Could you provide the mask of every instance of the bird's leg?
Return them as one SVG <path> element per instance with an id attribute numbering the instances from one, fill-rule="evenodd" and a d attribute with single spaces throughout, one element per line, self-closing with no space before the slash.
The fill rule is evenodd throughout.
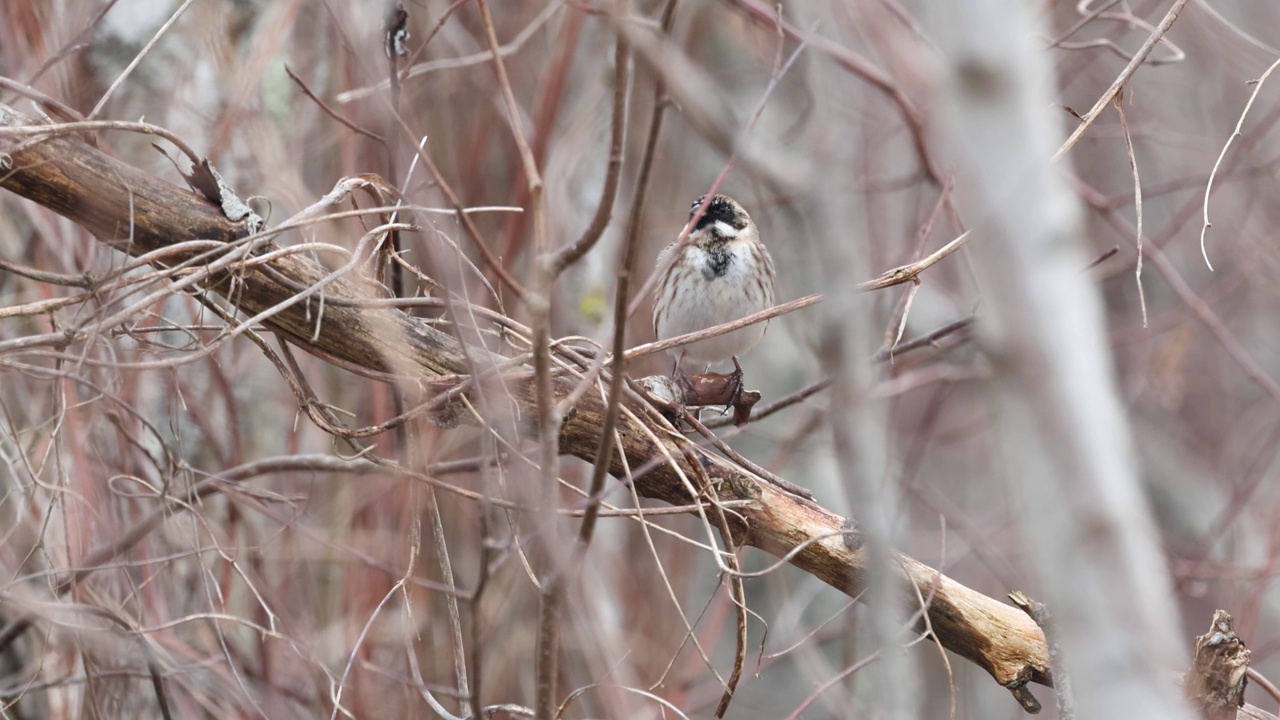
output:
<path id="1" fill-rule="evenodd" d="M 679 355 L 676 357 L 671 374 L 671 378 L 674 379 L 682 378 L 686 377 L 682 369 L 682 365 L 686 351 L 682 349 Z"/>
<path id="2" fill-rule="evenodd" d="M 685 352 L 683 349 L 676 360 L 671 375 L 672 379 L 680 389 L 684 397 L 688 397 L 694 393 L 695 388 L 692 382 L 684 371 L 682 365 L 685 356 Z"/>

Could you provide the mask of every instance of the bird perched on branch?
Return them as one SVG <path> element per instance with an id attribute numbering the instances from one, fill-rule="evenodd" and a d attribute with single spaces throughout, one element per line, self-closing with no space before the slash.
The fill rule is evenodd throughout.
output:
<path id="1" fill-rule="evenodd" d="M 674 241 L 658 256 L 657 271 L 661 273 L 655 293 L 653 324 L 658 339 L 662 340 L 724 324 L 770 307 L 774 301 L 774 264 L 753 220 L 738 202 L 725 195 L 716 195 L 708 199 L 705 195 L 693 203 L 689 217 L 696 220 L 686 242 Z M 681 363 L 686 360 L 703 366 L 703 372 L 712 364 L 733 359 L 740 390 L 741 370 L 736 358 L 757 345 L 765 333 L 767 321 L 674 348 L 670 351 L 676 358 L 675 375 L 682 377 Z"/>

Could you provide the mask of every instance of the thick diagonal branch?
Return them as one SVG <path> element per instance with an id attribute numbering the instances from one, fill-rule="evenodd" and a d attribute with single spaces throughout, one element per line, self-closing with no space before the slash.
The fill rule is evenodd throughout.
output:
<path id="1" fill-rule="evenodd" d="M 0 172 L 0 186 L 73 220 L 112 247 L 135 255 L 194 239 L 241 243 L 246 229 L 225 219 L 218 208 L 192 193 L 117 161 L 76 138 L 53 130 L 39 139 L 5 134 L 8 128 L 31 125 L 27 118 L 0 104 L 0 158 L 8 159 L 8 170 Z M 712 482 L 720 499 L 752 500 L 750 506 L 735 508 L 734 540 L 779 556 L 850 596 L 862 589 L 865 557 L 840 516 L 812 502 L 782 492 L 714 454 L 667 437 L 638 401 L 628 401 L 618 426 L 627 465 L 615 454 L 608 469 L 616 477 L 625 477 L 626 468 L 653 468 L 633 481 L 641 495 L 675 504 L 690 501 L 685 482 Z M 467 362 L 461 344 L 453 337 L 396 310 L 341 302 L 362 297 L 355 285 L 339 277 L 326 285 L 323 316 L 317 298 L 286 305 L 300 291 L 330 274 L 327 269 L 301 254 L 283 256 L 266 263 L 245 262 L 215 277 L 210 286 L 247 315 L 283 305 L 264 322 L 305 350 L 373 371 L 418 374 L 444 390 L 466 383 Z M 902 603 L 915 606 L 919 597 L 929 598 L 928 626 L 945 647 L 983 667 L 1001 684 L 1011 687 L 1051 681 L 1043 633 L 1018 609 L 965 587 L 915 560 L 899 555 Z M 586 392 L 566 416 L 559 439 L 560 452 L 591 461 L 597 452 L 605 407 L 600 397 Z M 507 377 L 507 385 L 525 418 L 534 416 L 535 393 L 531 370 L 521 367 Z M 576 380 L 559 376 L 553 386 L 558 400 L 569 396 Z M 277 249 L 271 242 L 260 241 L 253 258 Z M 674 463 L 653 460 L 673 457 Z"/>

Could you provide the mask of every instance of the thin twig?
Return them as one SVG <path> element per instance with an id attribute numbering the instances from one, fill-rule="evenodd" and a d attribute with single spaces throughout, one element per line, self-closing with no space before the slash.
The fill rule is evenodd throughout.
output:
<path id="1" fill-rule="evenodd" d="M 117 4 L 118 0 L 108 0 L 102 4 L 79 32 L 55 53 L 51 54 L 31 76 L 26 81 L 26 85 L 32 85 L 49 69 L 65 58 L 88 47 L 95 31 L 104 16 Z"/>
<path id="2" fill-rule="evenodd" d="M 954 178 L 949 178 L 940 189 L 936 200 L 928 216 L 916 234 L 916 243 L 907 257 L 918 258 L 923 252 L 936 223 L 949 202 L 954 185 Z M 905 329 L 910 303 L 914 298 L 915 288 L 909 288 L 908 292 L 903 294 L 886 325 L 885 338 L 895 334 L 899 340 L 902 333 Z"/>
<path id="3" fill-rule="evenodd" d="M 464 717 L 470 714 L 474 697 L 469 686 L 468 679 L 466 656 L 458 598 L 456 593 L 445 593 L 445 599 L 454 649 L 454 668 L 461 704 L 460 711 Z M 457 588 L 448 551 L 447 538 L 439 505 L 434 488 L 428 485 L 427 490 L 431 516 L 433 539 L 441 573 L 441 579 L 449 588 Z M 480 675 L 476 674 L 475 679 L 478 685 Z"/>
<path id="4" fill-rule="evenodd" d="M 740 563 L 735 548 L 730 547 L 733 535 L 723 508 L 717 503 L 713 503 L 711 512 L 716 521 L 726 545 L 725 562 L 731 570 L 735 572 L 725 576 L 729 586 L 730 601 L 734 604 L 736 622 L 734 663 L 715 711 L 715 718 L 723 718 L 734 695 L 745 664 L 747 641 L 747 611 L 744 587 L 744 579 L 736 572 L 740 570 Z M 714 487 L 709 486 L 709 492 L 714 493 Z"/>
<path id="5" fill-rule="evenodd" d="M 1105 261 L 1119 253 L 1119 246 L 1113 246 L 1104 252 L 1088 264 L 1085 268 L 1085 270 L 1091 270 L 1105 262 Z"/>
<path id="6" fill-rule="evenodd" d="M 85 293 L 69 297 L 55 298 L 10 306 L 0 307 L 0 319 L 6 318 L 46 314 L 58 309 L 86 301 L 95 296 L 91 293 Z"/>
<path id="7" fill-rule="evenodd" d="M 453 12 L 471 0 L 454 0 L 444 11 L 441 16 L 419 45 L 405 61 L 405 68 L 401 71 L 399 80 L 401 83 L 408 78 L 417 58 L 426 48 L 430 42 L 441 29 Z"/>
<path id="8" fill-rule="evenodd" d="M 0 257 L 0 270 L 8 272 L 40 283 L 70 287 L 75 287 L 87 290 L 93 289 L 98 283 L 89 272 L 73 275 L 54 273 L 16 264 Z"/>
<path id="9" fill-rule="evenodd" d="M 529 291 L 514 278 L 498 258 L 493 253 L 485 239 L 466 211 L 466 206 L 423 147 L 415 146 L 415 150 L 420 160 L 430 173 L 435 184 L 445 196 L 457 214 L 460 223 L 479 252 L 486 266 L 494 272 L 502 283 L 520 300 L 525 300 Z M 415 138 L 414 133 L 400 116 L 395 116 L 402 132 L 406 137 Z"/>
<path id="10" fill-rule="evenodd" d="M 62 120 L 72 122 L 85 120 L 84 116 L 76 110 L 68 106 L 62 102 L 36 89 L 6 77 L 0 77 L 0 88 L 6 88 L 35 102 L 62 118 Z"/>
<path id="11" fill-rule="evenodd" d="M 81 122 L 0 127 L 0 137 L 22 137 L 53 136 L 99 130 L 117 130 L 155 135 L 166 139 L 186 155 L 195 164 L 199 164 L 203 159 L 178 136 L 165 128 L 141 122 L 86 120 Z"/>
<path id="12" fill-rule="evenodd" d="M 160 39 L 191 5 L 195 0 L 186 0 L 168 19 L 156 32 L 153 36 L 133 58 L 127 66 L 104 93 L 98 102 L 87 116 L 87 120 L 94 120 L 112 95 L 140 63 Z"/>
<path id="13" fill-rule="evenodd" d="M 923 335 L 899 344 L 895 348 L 883 347 L 873 356 L 874 361 L 883 362 L 918 348 L 935 345 L 940 338 L 966 330 L 976 322 L 976 318 L 971 316 L 950 323 Z M 779 411 L 802 402 L 810 397 L 827 389 L 831 384 L 830 378 L 823 378 L 803 388 L 755 409 L 750 418 L 750 422 L 756 422 Z M 733 421 L 733 417 L 722 417 L 704 423 L 708 428 L 714 429 L 730 425 Z"/>
<path id="14" fill-rule="evenodd" d="M 1206 184 L 1203 205 L 1203 223 L 1200 235 L 1200 248 L 1207 267 L 1212 271 L 1213 267 L 1208 258 L 1205 241 L 1207 232 L 1211 225 L 1209 218 L 1209 199 L 1218 170 L 1228 150 L 1235 140 L 1242 135 L 1242 128 L 1244 120 L 1257 97 L 1263 85 L 1272 72 L 1280 65 L 1280 59 L 1276 59 L 1260 77 L 1252 82 L 1255 86 L 1243 110 L 1231 135 L 1227 141 L 1214 164 Z"/>
<path id="15" fill-rule="evenodd" d="M 873 65 L 870 61 L 838 43 L 813 32 L 803 31 L 778 17 L 774 5 L 758 0 L 729 0 L 731 4 L 744 11 L 758 22 L 781 28 L 788 35 L 797 40 L 804 41 L 831 57 L 836 63 L 882 92 L 896 105 L 905 122 L 910 133 L 914 150 L 926 176 L 940 188 L 944 183 L 944 177 L 927 147 L 924 115 L 903 89 L 896 84 L 888 74 Z"/>
<path id="16" fill-rule="evenodd" d="M 886 346 L 877 351 L 873 358 L 877 362 L 884 362 L 918 348 L 935 345 L 940 338 L 968 329 L 976 322 L 976 317 L 971 316 L 949 323 L 930 332 L 907 341 L 899 343 L 893 346 Z"/>
<path id="17" fill-rule="evenodd" d="M 1152 33 L 1134 55 L 1131 60 L 1089 111 L 1085 114 L 1076 128 L 1052 157 L 1052 161 L 1057 161 L 1070 151 L 1106 107 L 1121 90 L 1145 60 L 1171 26 L 1189 0 L 1175 0 L 1173 5 Z"/>
<path id="18" fill-rule="evenodd" d="M 541 500 L 549 507 L 555 502 L 557 480 L 559 476 L 559 433 L 561 417 L 557 411 L 551 378 L 550 341 L 550 308 L 553 277 L 545 257 L 547 245 L 542 208 L 543 184 L 533 152 L 526 139 L 521 115 L 509 81 L 487 0 L 476 0 L 492 57 L 493 67 L 509 119 L 510 126 L 521 157 L 533 215 L 534 235 L 533 291 L 528 298 L 533 336 L 533 360 L 535 380 Z M 548 554 L 549 568 L 542 578 L 535 671 L 536 699 L 534 706 L 539 720 L 552 720 L 556 703 L 556 682 L 558 678 L 560 633 L 559 627 L 565 584 L 562 562 L 553 551 Z"/>
<path id="19" fill-rule="evenodd" d="M 714 445 L 718 449 L 732 460 L 754 474 L 792 494 L 810 500 L 815 499 L 812 491 L 784 479 L 751 461 L 735 451 L 723 440 L 697 419 L 694 414 L 685 409 L 681 411 L 683 419 Z"/>
<path id="20" fill-rule="evenodd" d="M 1109 1 L 1091 10 L 1083 12 L 1081 18 L 1066 30 L 1061 33 L 1057 38 L 1048 42 L 1045 49 L 1051 49 L 1058 46 L 1067 40 L 1085 26 L 1100 16 L 1112 7 L 1122 1 L 1120 0 L 1109 0 Z"/>
<path id="21" fill-rule="evenodd" d="M 1135 270 L 1135 279 L 1139 297 L 1143 328 L 1148 328 L 1148 317 L 1145 293 L 1142 281 L 1143 257 L 1144 244 L 1143 239 L 1143 213 L 1142 190 L 1135 152 L 1128 124 L 1123 109 L 1123 91 L 1115 96 L 1115 106 L 1117 110 L 1127 153 L 1131 168 L 1134 188 L 1134 201 L 1136 217 L 1135 245 L 1137 254 Z"/>
<path id="22" fill-rule="evenodd" d="M 1179 298 L 1206 327 L 1232 359 L 1273 401 L 1280 403 L 1280 386 L 1247 351 L 1241 343 L 1212 309 L 1187 283 L 1157 242 L 1153 242 L 1145 249 L 1151 261 L 1157 270 L 1166 280 Z M 1104 217 L 1122 227 L 1124 221 L 1106 203 L 1104 195 L 1081 181 L 1075 184 L 1086 203 L 1095 208 L 1104 210 Z M 1126 228 L 1125 233 L 1132 232 Z"/>
<path id="23" fill-rule="evenodd" d="M 878 660 L 881 652 L 878 650 L 856 662 L 817 686 L 803 702 L 799 705 L 787 716 L 786 720 L 797 720 L 802 717 L 804 710 L 818 698 L 821 694 L 847 677 L 857 672 L 868 665 Z"/>
<path id="24" fill-rule="evenodd" d="M 591 222 L 580 237 L 573 243 L 562 248 L 550 261 L 553 274 L 557 276 L 580 259 L 594 247 L 609 223 L 621 176 L 621 169 L 625 148 L 627 98 L 629 91 L 629 47 L 623 34 L 616 32 L 615 65 L 611 126 L 610 150 L 601 198 Z"/>
<path id="25" fill-rule="evenodd" d="M 1131 61 L 1134 55 L 1123 50 L 1116 42 L 1106 37 L 1081 42 L 1066 42 L 1068 38 L 1093 20 L 1102 19 L 1123 25 L 1127 30 L 1144 30 L 1149 34 L 1156 29 L 1147 21 L 1131 12 L 1106 12 L 1112 7 L 1117 4 L 1119 0 L 1112 1 L 1090 12 L 1057 40 L 1047 45 L 1048 49 L 1055 47 L 1065 50 L 1083 50 L 1101 47 L 1113 53 L 1127 62 Z M 1182 62 L 1187 54 L 1166 36 L 1162 40 L 1169 54 L 1165 57 L 1151 57 L 1146 61 L 1146 65 L 1153 66 Z M 1077 9 L 1083 12 L 1090 0 L 1078 4 Z"/>
<path id="26" fill-rule="evenodd" d="M 1280 689 L 1266 677 L 1252 667 L 1246 667 L 1246 674 L 1248 679 L 1254 682 L 1276 701 L 1280 703 Z"/>
<path id="27" fill-rule="evenodd" d="M 616 282 L 613 337 L 613 356 L 624 358 L 614 369 L 610 380 L 603 426 L 589 484 L 589 492 L 592 498 L 602 493 L 613 450 L 614 432 L 620 413 L 625 375 L 625 360 L 627 312 L 630 295 L 630 280 L 635 268 L 635 260 L 639 243 L 639 217 L 633 208 L 629 221 Z M 662 101 L 663 85 L 660 81 L 655 85 L 653 110 L 638 182 L 635 207 L 643 206 L 666 105 Z M 618 127 L 622 120 L 618 113 L 623 104 L 617 85 L 626 83 L 625 67 L 629 52 L 625 35 L 616 32 L 616 62 L 622 70 L 615 75 L 614 142 L 620 142 L 621 134 Z M 579 534 L 576 553 L 584 553 L 592 538 L 599 504 L 593 501 L 588 507 Z M 586 252 L 603 231 L 603 224 L 592 239 L 587 235 L 553 259 L 552 264 L 571 262 Z M 616 174 L 613 152 L 618 152 L 617 161 L 621 160 L 619 143 L 611 149 L 610 171 Z M 617 9 L 625 15 L 629 4 L 623 0 Z M 612 180 L 616 189 L 617 177 Z M 606 205 L 602 199 L 601 210 Z M 674 8 L 674 1 L 667 8 Z M 602 218 L 598 210 L 597 220 Z"/>
<path id="28" fill-rule="evenodd" d="M 402 80 L 441 70 L 464 68 L 492 61 L 493 55 L 491 50 L 486 50 L 460 57 L 434 60 L 410 67 L 401 72 Z M 499 48 L 499 56 L 505 58 L 520 50 L 563 6 L 559 3 L 548 3 L 541 13 L 512 40 Z M 388 88 L 388 82 L 384 80 L 375 84 L 340 93 L 335 97 L 338 103 L 343 104 L 370 96 Z"/>
<path id="29" fill-rule="evenodd" d="M 385 138 L 352 122 L 332 108 L 316 95 L 298 75 L 286 64 L 284 68 L 288 76 L 297 84 L 304 94 L 314 102 L 328 116 L 357 134 L 363 135 L 383 146 L 387 144 Z"/>

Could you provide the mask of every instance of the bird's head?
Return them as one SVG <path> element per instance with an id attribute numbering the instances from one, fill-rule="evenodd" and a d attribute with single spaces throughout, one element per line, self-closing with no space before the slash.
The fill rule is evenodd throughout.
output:
<path id="1" fill-rule="evenodd" d="M 697 215 L 700 209 L 705 203 L 706 207 L 691 233 L 698 240 L 728 240 L 755 233 L 755 226 L 745 209 L 735 200 L 725 195 L 715 195 L 709 199 L 705 196 L 698 198 L 691 206 L 690 215 L 691 219 Z"/>

